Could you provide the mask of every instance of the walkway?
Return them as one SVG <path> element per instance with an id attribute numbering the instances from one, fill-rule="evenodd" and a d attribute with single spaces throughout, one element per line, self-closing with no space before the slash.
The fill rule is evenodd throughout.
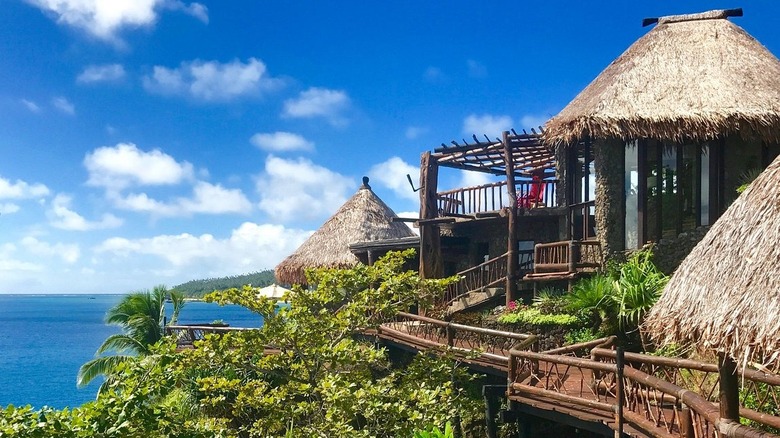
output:
<path id="1" fill-rule="evenodd" d="M 740 407 L 740 417 L 753 423 L 749 426 L 721 419 L 717 402 L 719 395 L 719 373 L 716 365 L 689 360 L 629 353 L 619 360 L 620 353 L 613 349 L 613 337 L 537 353 L 538 340 L 536 336 L 469 326 L 401 312 L 394 320 L 366 333 L 393 345 L 415 351 L 432 351 L 450 354 L 477 371 L 507 378 L 507 395 L 512 411 L 528 414 L 598 432 L 621 431 L 626 436 L 638 437 L 689 438 L 743 437 L 747 438 L 780 437 L 757 429 L 758 425 L 780 430 L 780 417 L 776 416 L 780 402 L 780 376 L 748 369 L 740 372 L 742 400 L 750 400 L 752 409 Z M 175 335 L 183 347 L 207 333 L 221 333 L 238 329 L 188 326 L 168 326 L 167 333 Z"/>

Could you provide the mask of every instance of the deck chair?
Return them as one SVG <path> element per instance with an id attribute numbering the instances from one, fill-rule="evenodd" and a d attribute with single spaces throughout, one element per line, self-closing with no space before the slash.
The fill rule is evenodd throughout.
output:
<path id="1" fill-rule="evenodd" d="M 545 185 L 542 179 L 538 176 L 534 175 L 528 193 L 522 194 L 518 194 L 517 203 L 518 208 L 533 208 L 543 204 L 543 198 Z"/>

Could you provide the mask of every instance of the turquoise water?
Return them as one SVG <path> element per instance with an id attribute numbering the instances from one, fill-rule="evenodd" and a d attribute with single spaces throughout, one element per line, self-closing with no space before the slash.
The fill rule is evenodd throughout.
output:
<path id="1" fill-rule="evenodd" d="M 122 295 L 0 295 L 0 408 L 12 403 L 17 406 L 29 404 L 36 408 L 47 406 L 60 409 L 67 406 L 74 407 L 94 398 L 100 383 L 96 381 L 84 388 L 76 388 L 76 377 L 79 366 L 94 357 L 95 351 L 107 336 L 119 332 L 118 327 L 105 325 L 103 318 L 107 310 L 121 299 Z M 262 325 L 261 317 L 239 306 L 224 306 L 199 302 L 187 302 L 180 316 L 180 324 L 204 323 L 221 320 L 233 327 L 258 327 Z"/>

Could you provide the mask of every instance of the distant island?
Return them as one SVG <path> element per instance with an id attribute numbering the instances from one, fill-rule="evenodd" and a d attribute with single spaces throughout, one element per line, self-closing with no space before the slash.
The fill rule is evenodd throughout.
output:
<path id="1" fill-rule="evenodd" d="M 239 288 L 245 285 L 250 284 L 257 287 L 264 287 L 272 284 L 276 281 L 272 270 L 265 270 L 257 272 L 240 275 L 222 277 L 188 281 L 173 287 L 172 290 L 183 293 L 188 298 L 201 298 L 206 294 L 215 290 L 222 290 L 232 288 Z"/>

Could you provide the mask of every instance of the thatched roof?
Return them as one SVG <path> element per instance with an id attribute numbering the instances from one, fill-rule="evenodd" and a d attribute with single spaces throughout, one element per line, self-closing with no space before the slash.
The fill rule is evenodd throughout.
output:
<path id="1" fill-rule="evenodd" d="M 276 280 L 285 284 L 306 284 L 305 269 L 319 267 L 351 267 L 359 263 L 358 258 L 349 250 L 349 245 L 353 243 L 414 236 L 414 232 L 404 223 L 391 221 L 397 215 L 379 198 L 375 195 L 368 184 L 368 177 L 363 177 L 363 184 L 353 196 L 291 255 L 275 267 Z"/>
<path id="2" fill-rule="evenodd" d="M 618 138 L 623 139 L 648 138 L 677 141 L 687 140 L 702 141 L 737 133 L 746 139 L 757 137 L 769 142 L 780 141 L 780 61 L 753 37 L 727 19 L 734 11 L 711 11 L 706 13 L 659 18 L 656 27 L 638 40 L 614 61 L 558 114 L 546 124 L 543 139 L 549 145 L 569 145 L 588 137 L 595 139 Z"/>
<path id="3" fill-rule="evenodd" d="M 748 360 L 766 364 L 776 369 L 780 368 L 780 289 L 780 157 L 778 157 L 722 215 L 674 273 L 657 304 L 653 307 L 644 326 L 662 344 L 676 343 L 725 351 L 738 361 Z"/>

